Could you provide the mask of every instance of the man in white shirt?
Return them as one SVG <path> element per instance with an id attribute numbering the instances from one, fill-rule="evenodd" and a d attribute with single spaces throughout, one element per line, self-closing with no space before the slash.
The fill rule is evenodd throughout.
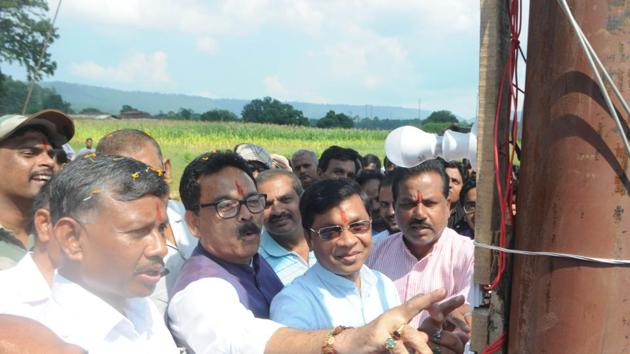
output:
<path id="1" fill-rule="evenodd" d="M 3 290 L 0 294 L 0 313 L 15 313 L 32 318 L 37 316 L 40 310 L 47 305 L 50 295 L 50 286 L 55 269 L 61 262 L 60 250 L 56 241 L 52 236 L 49 208 L 50 185 L 46 184 L 40 191 L 34 199 L 31 231 L 35 236 L 35 243 L 31 252 L 27 253 L 14 267 L 0 271 L 0 286 Z"/>
<path id="2" fill-rule="evenodd" d="M 371 221 L 369 211 L 369 200 L 354 181 L 343 179 L 339 180 L 323 180 L 315 183 L 303 194 L 300 203 L 300 211 L 303 216 L 302 222 L 309 244 L 315 252 L 318 262 L 302 276 L 297 278 L 274 298 L 271 307 L 271 319 L 295 328 L 310 329 L 331 328 L 340 325 L 356 327 L 363 326 L 389 309 L 400 304 L 398 293 L 392 281 L 381 273 L 370 269 L 364 265 L 371 248 Z"/>
<path id="3" fill-rule="evenodd" d="M 443 298 L 443 289 L 421 297 L 417 297 L 402 306 L 394 308 L 363 327 L 352 329 L 305 331 L 288 328 L 270 320 L 254 316 L 254 311 L 261 311 L 264 304 L 251 298 L 236 276 L 249 273 L 254 276 L 264 260 L 257 265 L 253 258 L 258 248 L 261 219 L 264 203 L 260 198 L 251 171 L 244 160 L 232 151 L 206 153 L 196 158 L 186 167 L 180 183 L 180 195 L 186 208 L 186 221 L 194 235 L 200 238 L 199 245 L 183 268 L 190 268 L 191 272 L 182 271 L 175 285 L 176 293 L 170 300 L 167 312 L 169 326 L 179 342 L 197 353 L 265 354 L 296 353 L 351 353 L 358 354 L 380 352 L 389 349 L 398 353 L 408 353 L 405 345 L 422 354 L 432 353 L 427 344 L 427 336 L 417 331 L 406 331 L 397 341 L 392 338 L 393 333 L 422 309 Z M 230 273 L 226 268 L 218 267 L 214 263 L 231 268 L 238 268 L 239 272 Z M 207 267 L 189 267 L 197 262 Z M 267 298 L 263 292 L 259 298 Z"/>
<path id="4" fill-rule="evenodd" d="M 166 311 L 168 300 L 168 294 L 173 287 L 182 266 L 189 257 L 197 244 L 197 239 L 190 233 L 183 216 L 186 211 L 180 202 L 170 199 L 168 201 L 167 214 L 169 222 L 169 226 L 165 231 L 168 252 L 164 259 L 167 274 L 159 281 L 151 298 L 162 314 Z M 171 164 L 169 159 L 163 157 L 160 146 L 156 140 L 145 132 L 137 129 L 121 129 L 108 134 L 101 139 L 96 148 L 97 153 L 109 155 L 118 155 L 133 158 L 151 167 L 163 175 L 169 181 L 171 177 Z"/>
<path id="5" fill-rule="evenodd" d="M 46 325 L 64 340 L 82 347 L 91 353 L 178 353 L 177 348 L 156 307 L 147 297 L 152 293 L 164 270 L 163 258 L 166 254 L 164 231 L 168 224 L 166 205 L 169 189 L 162 176 L 145 164 L 129 158 L 98 155 L 84 155 L 69 165 L 51 181 L 50 209 L 56 238 L 63 252 L 63 265 L 53 277 L 51 301 L 36 319 Z"/>

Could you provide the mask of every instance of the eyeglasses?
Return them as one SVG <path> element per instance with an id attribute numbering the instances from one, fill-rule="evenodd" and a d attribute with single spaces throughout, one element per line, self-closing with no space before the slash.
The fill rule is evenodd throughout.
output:
<path id="1" fill-rule="evenodd" d="M 317 234 L 322 240 L 327 241 L 334 239 L 340 236 L 344 230 L 348 230 L 354 234 L 364 234 L 370 231 L 371 227 L 371 220 L 360 220 L 349 224 L 346 226 L 336 225 L 323 227 L 317 230 L 310 228 L 309 230 Z"/>
<path id="2" fill-rule="evenodd" d="M 241 205 L 245 205 L 251 213 L 256 214 L 263 212 L 266 204 L 266 194 L 260 193 L 255 193 L 241 200 L 231 199 L 223 199 L 217 202 L 212 203 L 200 204 L 199 207 L 202 208 L 214 206 L 218 216 L 224 219 L 232 218 L 236 216 L 240 213 Z"/>
<path id="3" fill-rule="evenodd" d="M 470 202 L 466 202 L 463 207 L 465 213 L 470 214 L 475 212 L 476 208 L 476 202 L 472 201 Z"/>

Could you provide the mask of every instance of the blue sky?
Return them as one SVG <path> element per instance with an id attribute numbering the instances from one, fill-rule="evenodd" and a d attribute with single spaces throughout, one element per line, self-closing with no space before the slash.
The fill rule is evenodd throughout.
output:
<path id="1" fill-rule="evenodd" d="M 64 0 L 57 21 L 60 37 L 50 48 L 58 67 L 56 74 L 45 79 L 81 83 L 123 89 L 200 95 L 215 98 L 234 98 L 249 99 L 270 96 L 283 100 L 312 102 L 402 106 L 417 108 L 420 97 L 423 110 L 448 109 L 463 117 L 474 117 L 477 104 L 479 28 L 479 2 L 470 0 L 118 0 Z M 3 66 L 3 71 L 21 80 L 26 76 L 21 68 Z M 52 12 L 59 0 L 48 0 Z"/>

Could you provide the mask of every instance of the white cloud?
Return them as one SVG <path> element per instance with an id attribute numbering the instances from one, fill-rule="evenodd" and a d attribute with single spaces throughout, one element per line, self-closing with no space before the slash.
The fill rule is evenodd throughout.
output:
<path id="1" fill-rule="evenodd" d="M 158 37 L 163 33 L 182 38 L 180 47 L 191 42 L 190 48 L 170 53 L 173 64 L 181 57 L 197 51 L 213 56 L 213 60 L 225 70 L 236 70 L 231 63 L 226 66 L 220 60 L 233 54 L 218 52 L 237 49 L 241 55 L 244 45 L 252 45 L 248 40 L 234 40 L 234 37 L 252 37 L 270 34 L 268 43 L 261 43 L 260 55 L 280 56 L 283 40 L 287 42 L 287 48 L 299 50 L 277 60 L 277 66 L 270 68 L 261 64 L 262 73 L 251 67 L 251 77 L 263 77 L 263 89 L 272 96 L 285 99 L 325 101 L 323 95 L 338 101 L 368 99 L 363 93 L 370 92 L 376 97 L 392 96 L 392 88 L 397 88 L 406 95 L 417 96 L 419 88 L 431 84 L 421 80 L 427 68 L 425 58 L 450 55 L 449 48 L 455 43 L 470 43 L 478 38 L 479 14 L 479 2 L 468 0 L 190 0 L 64 0 L 58 22 L 59 27 L 67 20 L 93 28 L 114 28 L 136 34 L 139 39 L 146 35 Z M 73 65 L 73 74 L 84 77 L 99 77 L 128 82 L 130 77 L 150 78 L 154 82 L 169 82 L 165 53 L 162 70 L 159 66 L 159 61 L 149 56 L 128 59 L 124 63 L 108 66 L 89 61 Z M 356 92 L 339 93 L 321 88 L 356 87 Z M 268 49 L 277 42 L 280 49 L 273 54 Z M 47 0 L 53 10 L 58 0 Z M 314 69 L 297 71 L 295 65 Z M 443 100 L 436 96 L 436 106 L 441 106 Z M 237 61 L 243 65 L 248 65 L 248 59 Z M 206 89 L 202 85 L 188 91 Z M 290 33 L 290 37 L 277 34 L 282 32 Z M 292 74 L 275 68 L 287 68 Z M 410 97 L 398 97 L 402 101 L 408 101 Z M 260 63 L 271 62 L 263 57 Z M 299 49 L 303 43 L 309 49 Z M 119 35 L 120 31 L 112 31 L 113 35 Z M 449 107 L 459 100 L 451 100 Z M 470 89 L 477 90 L 475 82 Z M 296 64 L 286 62 L 293 59 Z M 269 71 L 276 73 L 266 76 Z"/>
<path id="2" fill-rule="evenodd" d="M 208 91 L 201 91 L 199 92 L 194 93 L 191 95 L 197 96 L 214 99 L 218 98 L 218 96 L 212 92 Z"/>
<path id="3" fill-rule="evenodd" d="M 377 87 L 380 83 L 380 81 L 378 78 L 374 77 L 367 77 L 364 81 L 364 86 L 369 89 L 373 89 Z"/>
<path id="4" fill-rule="evenodd" d="M 202 37 L 197 40 L 196 46 L 198 50 L 207 54 L 212 55 L 216 52 L 217 47 L 217 43 L 216 42 L 213 38 L 209 37 L 205 36 L 207 37 Z"/>
<path id="5" fill-rule="evenodd" d="M 88 61 L 81 63 L 75 63 L 71 65 L 72 73 L 77 76 L 90 79 L 110 79 L 117 82 L 122 82 L 129 83 L 133 82 L 156 83 L 167 83 L 171 82 L 171 78 L 168 72 L 168 63 L 167 56 L 164 52 L 158 51 L 148 55 L 142 53 L 134 54 L 123 61 L 116 66 L 103 66 L 98 64 L 93 61 Z"/>
<path id="6" fill-rule="evenodd" d="M 301 0 L 220 0 L 211 2 L 202 0 L 66 0 L 63 4 L 62 15 L 76 18 L 91 23 L 113 24 L 148 29 L 175 30 L 198 35 L 229 35 L 246 33 L 266 25 L 278 25 L 287 27 L 294 31 L 300 31 L 314 35 L 325 29 L 342 29 L 345 25 L 369 27 L 370 22 L 393 16 L 410 20 L 404 24 L 412 26 L 406 32 L 427 31 L 441 33 L 465 32 L 475 28 L 478 21 L 479 6 L 477 2 L 468 0 L 419 1 L 415 0 L 367 0 L 361 1 L 335 0 L 323 1 Z M 55 8 L 57 0 L 48 0 L 50 8 Z"/>
<path id="7" fill-rule="evenodd" d="M 272 75 L 274 76 L 267 76 L 263 79 L 263 83 L 267 94 L 273 97 L 281 100 L 285 100 L 289 99 L 289 91 L 286 87 L 280 80 L 278 76 Z"/>

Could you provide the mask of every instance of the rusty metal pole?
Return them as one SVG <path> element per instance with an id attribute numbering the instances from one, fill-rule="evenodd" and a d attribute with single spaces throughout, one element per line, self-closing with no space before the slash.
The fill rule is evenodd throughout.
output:
<path id="1" fill-rule="evenodd" d="M 630 203 L 629 160 L 574 31 L 556 2 L 551 0 L 531 0 L 521 173 L 518 195 L 515 247 L 524 250 L 560 252 L 604 258 L 630 259 Z M 547 257 L 515 256 L 514 263 L 509 333 L 509 353 L 630 353 L 630 268 Z M 626 99 L 630 97 L 630 3 L 616 0 L 575 0 L 569 2 L 572 12 L 597 53 L 613 77 Z M 628 114 L 622 113 L 623 126 L 628 133 Z M 619 112 L 623 112 L 618 101 L 613 100 Z"/>
<path id="2" fill-rule="evenodd" d="M 480 0 L 480 40 L 479 85 L 478 140 L 477 152 L 478 178 L 477 188 L 478 194 L 475 229 L 476 241 L 488 244 L 497 244 L 497 233 L 500 221 L 499 203 L 494 170 L 494 123 L 499 95 L 501 76 L 507 61 L 510 41 L 509 22 L 507 3 L 505 0 Z M 505 302 L 507 281 L 490 297 L 490 305 L 475 309 L 473 316 L 473 336 L 471 340 L 471 348 L 475 351 L 480 351 L 503 333 L 506 309 Z M 490 283 L 496 271 L 496 258 L 488 249 L 476 248 L 475 253 L 475 283 L 486 284 Z M 508 97 L 506 84 L 504 89 L 501 116 L 506 117 Z M 503 118 L 499 127 L 499 136 L 505 136 L 509 126 Z M 504 162 L 508 152 L 506 146 L 500 149 L 501 158 Z"/>

